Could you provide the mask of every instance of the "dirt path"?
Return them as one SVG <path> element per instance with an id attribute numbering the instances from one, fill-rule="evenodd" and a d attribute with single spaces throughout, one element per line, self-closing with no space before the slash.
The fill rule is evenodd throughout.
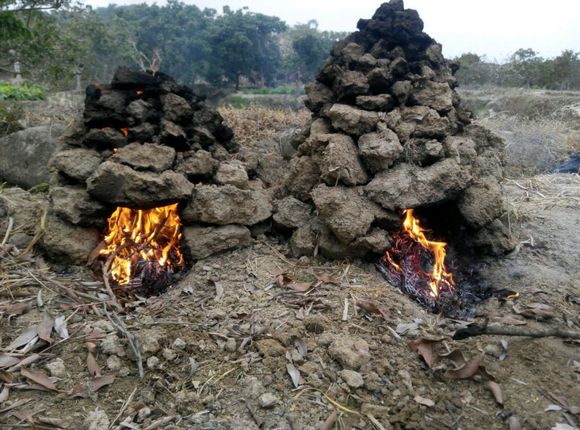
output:
<path id="1" fill-rule="evenodd" d="M 5 351 L 25 330 L 53 317 L 65 316 L 69 338 L 52 331 L 52 347 L 15 355 L 15 359 L 37 358 L 30 364 L 0 374 L 9 399 L 0 399 L 0 428 L 47 428 L 53 425 L 92 429 L 123 428 L 146 429 L 329 429 L 333 419 L 335 429 L 570 429 L 578 422 L 580 367 L 578 344 L 560 339 L 484 336 L 453 342 L 451 334 L 466 323 L 431 314 L 386 284 L 370 263 L 287 258 L 287 245 L 265 238 L 248 248 L 199 261 L 184 279 L 162 296 L 128 304 L 133 310 L 122 318 L 125 328 L 140 344 L 145 376 L 140 380 L 134 355 L 125 335 L 118 332 L 99 302 L 109 299 L 99 286 L 89 273 L 58 274 L 47 272 L 38 258 L 16 264 L 3 260 L 0 273 L 0 307 L 5 315 L 0 321 L 0 346 Z M 580 290 L 578 232 L 580 225 L 580 177 L 562 174 L 507 182 L 511 225 L 522 242 L 517 252 L 501 261 L 482 261 L 480 272 L 495 288 L 519 291 L 520 299 L 503 301 L 494 298 L 479 307 L 475 323 L 486 321 L 529 328 L 558 326 L 579 330 Z M 46 378 L 27 371 L 53 374 L 54 390 Z M 89 372 L 101 374 L 95 383 Z M 8 357 L 0 353 L 0 364 Z"/>

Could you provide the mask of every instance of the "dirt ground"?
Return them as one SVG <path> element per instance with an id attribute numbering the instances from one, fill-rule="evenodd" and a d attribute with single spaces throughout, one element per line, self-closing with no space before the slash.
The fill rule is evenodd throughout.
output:
<path id="1" fill-rule="evenodd" d="M 289 258 L 287 244 L 264 236 L 249 247 L 198 261 L 187 275 L 162 296 L 123 303 L 125 312 L 116 312 L 102 284 L 89 272 L 55 273 L 38 257 L 28 256 L 19 260 L 7 252 L 0 253 L 0 360 L 0 428 L 179 429 L 573 429 L 578 425 L 580 400 L 580 362 L 578 342 L 555 337 L 480 336 L 458 341 L 451 338 L 455 330 L 470 324 L 429 313 L 381 279 L 371 262 Z M 521 298 L 502 300 L 492 298 L 479 307 L 473 322 L 526 330 L 556 327 L 579 331 L 580 290 L 578 232 L 580 225 L 580 178 L 576 175 L 544 175 L 505 183 L 511 227 L 521 240 L 518 249 L 505 259 L 480 261 L 479 271 L 497 289 L 517 290 Z M 133 351 L 128 338 L 136 338 L 139 359 Z M 145 377 L 139 378 L 138 361 L 142 362 Z"/>

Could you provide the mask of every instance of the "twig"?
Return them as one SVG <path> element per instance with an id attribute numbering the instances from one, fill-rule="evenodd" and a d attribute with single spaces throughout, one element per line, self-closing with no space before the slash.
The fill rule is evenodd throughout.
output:
<path id="1" fill-rule="evenodd" d="M 344 301 L 344 305 L 342 317 L 342 321 L 346 321 L 348 320 L 348 316 L 349 304 L 348 298 L 345 298 Z"/>
<path id="2" fill-rule="evenodd" d="M 105 264 L 102 264 L 102 274 L 105 287 L 108 293 L 111 298 L 112 303 L 119 312 L 123 311 L 122 307 L 118 302 L 114 293 L 109 283 L 109 272 L 107 272 Z"/>
<path id="3" fill-rule="evenodd" d="M 113 313 L 112 315 L 107 311 L 106 306 L 102 306 L 105 314 L 109 320 L 117 330 L 120 333 L 124 335 L 127 339 L 130 346 L 133 351 L 139 372 L 140 379 L 144 379 L 144 375 L 143 362 L 138 342 L 132 334 L 128 332 L 122 320 L 117 315 Z"/>
<path id="4" fill-rule="evenodd" d="M 4 247 L 6 244 L 11 233 L 13 227 L 14 221 L 12 217 L 9 217 L 9 219 L 7 229 L 5 233 L 5 235 L 1 243 L 0 244 L 0 248 Z"/>
<path id="5" fill-rule="evenodd" d="M 520 336 L 535 337 L 555 337 L 576 339 L 580 339 L 580 331 L 571 330 L 559 328 L 534 329 L 519 327 L 513 327 L 493 325 L 471 325 L 471 326 L 457 330 L 453 336 L 453 340 L 460 340 L 475 336 L 484 335 Z"/>
<path id="6" fill-rule="evenodd" d="M 372 415 L 368 414 L 367 417 L 372 424 L 375 429 L 380 430 L 385 430 L 385 427 Z"/>
<path id="7" fill-rule="evenodd" d="M 112 429 L 117 420 L 121 417 L 123 413 L 131 402 L 138 388 L 138 386 L 136 386 L 130 395 L 124 403 L 121 408 L 119 412 L 115 418 L 111 423 L 109 426 L 109 430 Z"/>

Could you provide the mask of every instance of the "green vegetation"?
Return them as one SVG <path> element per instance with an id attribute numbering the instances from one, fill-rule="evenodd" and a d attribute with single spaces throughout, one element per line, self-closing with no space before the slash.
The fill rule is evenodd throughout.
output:
<path id="1" fill-rule="evenodd" d="M 42 87 L 33 85 L 27 84 L 21 86 L 10 84 L 11 83 L 0 82 L 0 100 L 42 100 L 46 98 L 46 89 Z"/>
<path id="2" fill-rule="evenodd" d="M 490 63 L 476 54 L 470 53 L 465 54 L 453 60 L 459 64 L 460 68 L 456 75 L 461 85 L 472 87 L 491 86 L 527 88 L 542 88 L 556 90 L 580 90 L 580 53 L 569 50 L 563 51 L 559 57 L 544 59 L 531 49 L 520 49 L 511 56 L 509 61 L 503 64 Z"/>
<path id="3" fill-rule="evenodd" d="M 25 114 L 21 106 L 14 103 L 15 102 L 0 101 L 0 137 L 10 134 L 17 131 L 21 130 L 22 128 L 19 122 L 20 118 Z"/>

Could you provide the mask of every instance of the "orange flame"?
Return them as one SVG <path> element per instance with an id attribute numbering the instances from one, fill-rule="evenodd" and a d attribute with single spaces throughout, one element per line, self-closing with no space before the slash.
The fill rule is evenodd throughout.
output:
<path id="1" fill-rule="evenodd" d="M 403 223 L 404 230 L 411 238 L 417 242 L 426 250 L 432 253 L 435 259 L 434 265 L 432 271 L 429 275 L 430 279 L 429 284 L 431 291 L 431 296 L 437 298 L 443 286 L 454 287 L 454 281 L 452 273 L 447 272 L 444 262 L 446 255 L 446 249 L 447 243 L 443 242 L 429 241 L 424 234 L 424 230 L 419 224 L 419 220 L 413 216 L 413 209 L 408 209 L 403 212 L 406 217 Z M 387 252 L 387 257 L 392 264 L 394 263 Z"/>
<path id="2" fill-rule="evenodd" d="M 121 128 L 120 130 L 123 134 L 126 138 L 127 137 L 129 133 L 129 129 L 126 127 Z"/>
<path id="3" fill-rule="evenodd" d="M 144 92 L 144 90 L 142 89 L 137 89 L 136 91 L 136 95 L 139 96 L 143 94 Z"/>
<path id="4" fill-rule="evenodd" d="M 120 285 L 127 285 L 136 273 L 138 263 L 147 262 L 152 262 L 171 272 L 184 266 L 184 258 L 179 248 L 179 244 L 181 237 L 181 223 L 176 204 L 145 210 L 139 210 L 122 207 L 118 207 L 108 220 L 108 226 L 104 240 L 105 246 L 99 253 L 101 256 L 112 257 L 110 273 L 113 279 Z"/>

